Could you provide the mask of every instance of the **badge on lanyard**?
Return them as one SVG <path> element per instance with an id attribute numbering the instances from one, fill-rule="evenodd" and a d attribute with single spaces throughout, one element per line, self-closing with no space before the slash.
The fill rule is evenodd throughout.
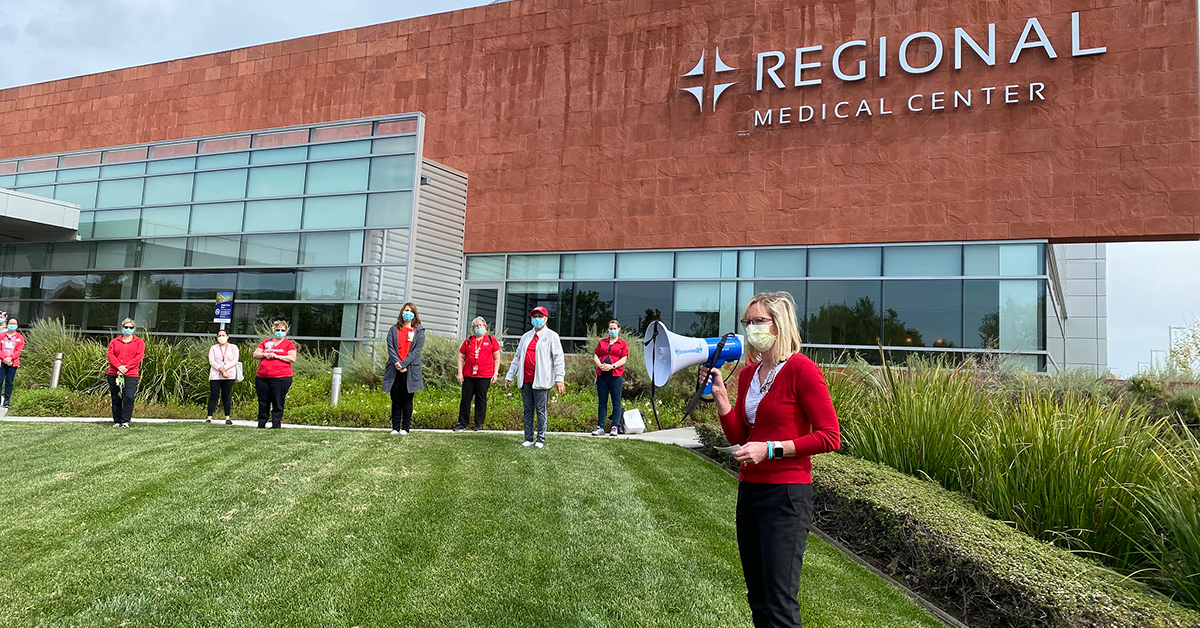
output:
<path id="1" fill-rule="evenodd" d="M 414 340 L 415 335 L 415 331 L 411 331 L 409 332 L 408 333 L 408 341 L 411 342 Z"/>

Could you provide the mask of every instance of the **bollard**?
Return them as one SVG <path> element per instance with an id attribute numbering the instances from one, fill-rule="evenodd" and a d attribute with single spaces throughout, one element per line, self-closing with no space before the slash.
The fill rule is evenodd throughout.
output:
<path id="1" fill-rule="evenodd" d="M 332 386 L 331 397 L 332 405 L 336 406 L 339 402 L 342 372 L 342 367 L 334 367 L 332 377 Z"/>
<path id="2" fill-rule="evenodd" d="M 54 356 L 50 384 L 50 389 L 56 389 L 59 383 L 63 354 L 57 352 Z"/>

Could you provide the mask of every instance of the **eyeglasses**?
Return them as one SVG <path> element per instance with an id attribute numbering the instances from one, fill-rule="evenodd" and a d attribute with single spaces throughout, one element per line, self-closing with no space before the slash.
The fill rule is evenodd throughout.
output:
<path id="1" fill-rule="evenodd" d="M 131 330 L 135 328 L 132 326 L 124 326 L 123 329 L 129 329 Z"/>
<path id="2" fill-rule="evenodd" d="M 743 327 L 747 327 L 751 325 L 759 325 L 763 324 L 772 323 L 773 319 L 769 317 L 758 317 L 750 319 L 743 319 L 739 321 Z"/>

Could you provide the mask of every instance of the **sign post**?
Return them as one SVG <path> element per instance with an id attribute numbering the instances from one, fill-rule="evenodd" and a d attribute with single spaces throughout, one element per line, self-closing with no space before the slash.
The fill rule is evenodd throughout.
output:
<path id="1" fill-rule="evenodd" d="M 222 324 L 220 329 L 225 329 L 225 325 L 232 322 L 232 315 L 234 300 L 234 292 L 230 291 L 216 292 L 216 297 L 213 322 Z"/>

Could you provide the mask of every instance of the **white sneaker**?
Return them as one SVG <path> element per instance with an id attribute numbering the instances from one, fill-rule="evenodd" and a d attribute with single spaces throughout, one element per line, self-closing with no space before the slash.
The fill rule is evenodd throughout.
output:
<path id="1" fill-rule="evenodd" d="M 402 430 L 404 429 L 398 431 L 399 436 L 400 435 L 407 435 L 410 433 L 406 430 Z"/>
<path id="2" fill-rule="evenodd" d="M 400 434 L 400 432 L 396 430 L 391 430 L 390 433 L 391 435 L 395 435 Z"/>
<path id="3" fill-rule="evenodd" d="M 525 440 L 521 445 L 524 447 L 528 447 L 534 445 L 533 441 Z"/>
<path id="4" fill-rule="evenodd" d="M 534 445 L 536 448 L 540 449 L 544 447 L 544 442 L 542 441 L 537 441 Z"/>
<path id="5" fill-rule="evenodd" d="M 591 436 L 601 436 L 605 433 L 604 432 L 603 428 L 599 427 L 596 428 L 596 429 L 591 432 Z"/>

